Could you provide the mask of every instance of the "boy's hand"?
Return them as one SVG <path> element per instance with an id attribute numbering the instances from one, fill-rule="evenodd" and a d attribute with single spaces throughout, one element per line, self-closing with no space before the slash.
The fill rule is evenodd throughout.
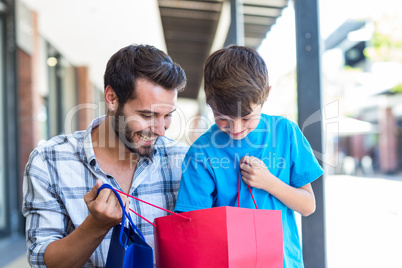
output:
<path id="1" fill-rule="evenodd" d="M 270 188 L 275 182 L 275 178 L 268 169 L 264 162 L 257 158 L 250 156 L 245 156 L 240 160 L 240 164 L 242 179 L 246 184 L 252 187 L 266 190 Z"/>
<path id="2" fill-rule="evenodd" d="M 273 175 L 266 166 L 263 161 L 255 157 L 245 156 L 240 161 L 241 172 L 243 181 L 249 186 L 261 189 L 274 196 L 285 205 L 291 209 L 298 212 L 303 216 L 307 216 L 315 211 L 315 199 L 313 190 L 310 183 L 298 188 L 293 187 L 285 183 Z"/>

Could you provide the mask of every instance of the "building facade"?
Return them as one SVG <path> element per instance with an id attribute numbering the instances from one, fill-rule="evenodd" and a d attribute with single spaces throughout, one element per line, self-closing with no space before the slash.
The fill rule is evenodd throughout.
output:
<path id="1" fill-rule="evenodd" d="M 93 103 L 100 98 L 101 92 L 91 84 L 87 66 L 77 66 L 72 64 L 48 41 L 39 33 L 38 14 L 19 1 L 1 1 L 0 6 L 0 91 L 2 103 L 0 113 L 0 126 L 2 130 L 0 136 L 0 238 L 24 233 L 24 219 L 21 213 L 22 195 L 22 182 L 25 166 L 32 150 L 42 142 L 56 135 L 63 133 L 70 133 L 79 129 L 85 129 L 96 114 L 96 109 L 87 105 L 79 105 Z"/>

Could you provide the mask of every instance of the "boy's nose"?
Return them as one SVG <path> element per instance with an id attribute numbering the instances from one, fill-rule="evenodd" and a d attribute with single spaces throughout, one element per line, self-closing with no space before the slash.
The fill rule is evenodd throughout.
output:
<path id="1" fill-rule="evenodd" d="M 233 120 L 232 123 L 232 133 L 239 133 L 239 132 L 243 131 L 243 125 L 241 119 L 237 119 L 239 120 Z"/>

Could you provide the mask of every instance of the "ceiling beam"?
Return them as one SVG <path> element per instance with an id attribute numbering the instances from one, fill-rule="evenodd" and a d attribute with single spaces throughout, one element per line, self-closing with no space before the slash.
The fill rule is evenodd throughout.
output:
<path id="1" fill-rule="evenodd" d="M 168 0 L 159 0 L 158 2 L 160 7 L 164 8 L 187 9 L 187 10 L 210 11 L 220 12 L 222 4 L 221 1 L 213 2 L 190 1 L 188 1 Z"/>
<path id="2" fill-rule="evenodd" d="M 161 16 L 170 17 L 174 17 L 192 19 L 201 19 L 217 21 L 219 18 L 219 12 L 203 11 L 190 10 L 186 10 L 167 8 L 163 8 L 163 6 L 160 10 Z"/>

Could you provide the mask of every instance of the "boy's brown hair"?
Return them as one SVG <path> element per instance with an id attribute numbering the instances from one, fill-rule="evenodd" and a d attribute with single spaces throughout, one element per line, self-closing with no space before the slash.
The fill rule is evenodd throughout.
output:
<path id="1" fill-rule="evenodd" d="M 214 110 L 223 115 L 236 118 L 246 116 L 252 112 L 251 104 L 263 104 L 267 97 L 269 92 L 269 83 L 267 67 L 262 57 L 254 50 L 248 47 L 232 45 L 216 51 L 207 58 L 204 67 L 204 85 L 206 96 L 206 102 Z"/>

